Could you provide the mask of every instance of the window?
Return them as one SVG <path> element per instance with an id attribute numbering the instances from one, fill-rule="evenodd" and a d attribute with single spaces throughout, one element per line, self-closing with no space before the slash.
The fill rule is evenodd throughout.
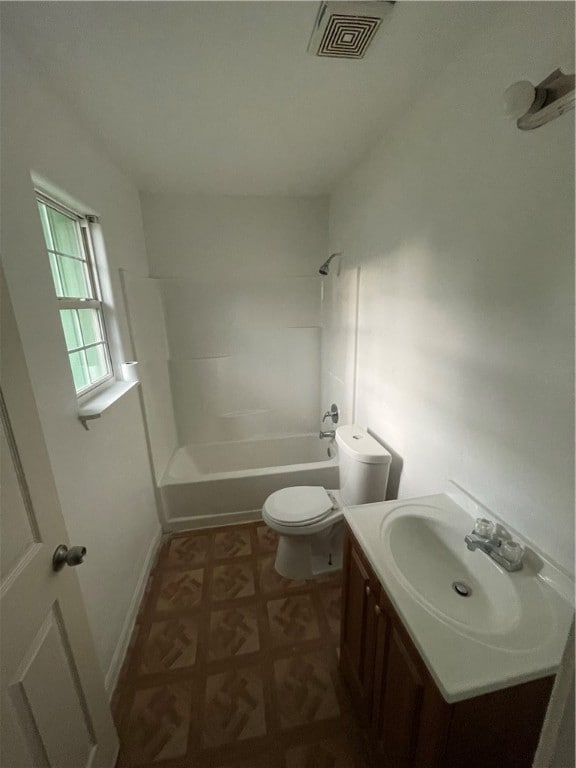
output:
<path id="1" fill-rule="evenodd" d="M 100 290 L 95 265 L 89 217 L 80 215 L 38 193 L 37 201 L 63 329 L 76 392 L 78 396 L 83 395 L 113 377 L 113 372 L 108 341 L 106 334 Z"/>

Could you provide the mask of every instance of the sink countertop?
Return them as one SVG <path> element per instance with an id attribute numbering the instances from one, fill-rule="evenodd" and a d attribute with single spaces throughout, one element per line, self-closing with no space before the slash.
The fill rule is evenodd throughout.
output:
<path id="1" fill-rule="evenodd" d="M 423 660 L 446 701 L 452 703 L 556 673 L 563 653 L 573 612 L 570 596 L 573 592 L 573 580 L 537 551 L 536 559 L 526 555 L 523 570 L 509 573 L 481 551 L 468 551 L 463 536 L 474 528 L 474 518 L 445 493 L 430 496 L 349 507 L 345 512 L 345 518 L 421 655 Z M 389 548 L 393 521 L 422 512 L 432 523 L 449 521 L 450 533 L 461 538 L 461 547 L 450 551 L 451 561 L 461 564 L 460 572 L 455 565 L 454 580 L 471 578 L 485 588 L 484 577 L 488 576 L 488 587 L 496 592 L 494 616 L 507 623 L 503 630 L 492 629 L 479 621 L 475 627 L 454 619 L 435 607 L 405 578 Z M 484 589 L 484 605 L 490 598 L 490 589 Z M 532 546 L 515 534 L 515 539 L 527 547 Z M 453 565 L 444 563 L 438 565 L 445 572 Z M 522 611 L 518 604 L 523 599 L 527 603 Z M 451 582 L 445 588 L 451 591 Z M 473 559 L 482 557 L 486 562 Z"/>

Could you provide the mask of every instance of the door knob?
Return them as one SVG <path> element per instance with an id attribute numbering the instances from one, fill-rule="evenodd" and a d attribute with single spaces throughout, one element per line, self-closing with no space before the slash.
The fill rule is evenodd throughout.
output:
<path id="1" fill-rule="evenodd" d="M 87 551 L 85 547 L 77 546 L 69 548 L 65 545 L 62 544 L 57 547 L 53 555 L 52 562 L 53 571 L 59 571 L 66 565 L 71 566 L 75 566 L 83 563 Z"/>

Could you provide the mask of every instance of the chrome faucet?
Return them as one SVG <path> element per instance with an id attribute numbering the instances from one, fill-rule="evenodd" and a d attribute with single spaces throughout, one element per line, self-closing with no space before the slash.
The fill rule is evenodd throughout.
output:
<path id="1" fill-rule="evenodd" d="M 477 520 L 475 530 L 469 534 L 466 535 L 464 539 L 468 549 L 472 551 L 479 549 L 490 557 L 506 570 L 511 572 L 519 570 L 523 567 L 522 558 L 522 547 L 511 540 L 504 540 L 494 534 L 494 524 L 484 519 Z M 478 533 L 478 529 L 482 531 L 482 533 Z"/>
<path id="2" fill-rule="evenodd" d="M 319 433 L 319 437 L 320 439 L 329 438 L 331 439 L 335 437 L 335 430 L 326 430 L 324 431 L 320 431 Z"/>

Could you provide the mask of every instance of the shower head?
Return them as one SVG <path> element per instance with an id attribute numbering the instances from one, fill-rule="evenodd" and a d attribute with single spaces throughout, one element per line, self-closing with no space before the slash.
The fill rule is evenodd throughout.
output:
<path id="1" fill-rule="evenodd" d="M 325 276 L 329 274 L 329 266 L 331 261 L 337 256 L 342 255 L 339 253 L 334 253 L 330 255 L 330 256 L 321 266 L 319 270 L 319 274 Z"/>

